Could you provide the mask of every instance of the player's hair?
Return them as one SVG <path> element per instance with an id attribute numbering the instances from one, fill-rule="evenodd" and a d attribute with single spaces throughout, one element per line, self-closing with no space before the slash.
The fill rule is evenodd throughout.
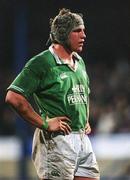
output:
<path id="1" fill-rule="evenodd" d="M 64 9 L 59 10 L 59 14 L 53 19 L 50 19 L 50 24 L 51 28 L 50 37 L 52 43 L 58 43 L 64 45 L 62 46 L 66 46 L 68 39 L 68 37 L 69 33 L 75 29 L 80 25 L 84 25 L 83 19 L 83 15 L 78 13 L 73 13 L 68 9 L 62 8 Z"/>

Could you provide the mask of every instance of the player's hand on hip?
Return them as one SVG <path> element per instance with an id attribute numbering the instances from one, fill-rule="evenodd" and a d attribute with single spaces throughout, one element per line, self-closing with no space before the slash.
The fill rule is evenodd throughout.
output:
<path id="1" fill-rule="evenodd" d="M 64 116 L 62 116 L 53 118 L 48 119 L 47 117 L 48 127 L 48 131 L 62 131 L 66 134 L 69 134 L 71 131 L 71 129 L 68 123 L 70 122 L 70 119 L 68 117 Z"/>
<path id="2" fill-rule="evenodd" d="M 85 134 L 90 134 L 91 132 L 91 128 L 89 122 L 86 124 L 85 130 Z"/>

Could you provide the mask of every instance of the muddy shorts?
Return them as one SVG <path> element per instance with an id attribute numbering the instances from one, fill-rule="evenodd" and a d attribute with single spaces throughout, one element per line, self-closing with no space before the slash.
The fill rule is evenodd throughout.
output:
<path id="1" fill-rule="evenodd" d="M 51 132 L 44 131 L 37 128 L 35 131 L 33 141 L 32 153 L 32 157 L 38 176 L 41 179 L 58 180 L 73 180 L 74 176 L 88 177 L 93 178 L 98 178 L 99 176 L 99 170 L 97 162 L 89 139 L 87 135 L 84 134 L 83 130 L 82 130 L 78 132 L 72 132 L 68 135 L 65 135 L 61 132 L 49 133 Z"/>

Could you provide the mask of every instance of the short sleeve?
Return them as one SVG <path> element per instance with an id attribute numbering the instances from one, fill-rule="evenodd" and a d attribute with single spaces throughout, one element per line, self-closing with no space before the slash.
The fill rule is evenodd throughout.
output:
<path id="1" fill-rule="evenodd" d="M 7 90 L 12 90 L 17 92 L 21 94 L 27 98 L 28 98 L 40 88 L 40 85 L 41 77 L 43 77 L 45 72 L 44 73 L 45 66 L 44 68 L 44 64 L 42 64 L 43 59 L 39 58 L 41 57 L 35 57 L 37 58 L 32 58 L 25 66 L 23 69 L 14 80 L 8 88 Z"/>
<path id="2" fill-rule="evenodd" d="M 40 79 L 40 77 L 38 76 L 32 71 L 28 68 L 24 68 L 20 74 L 16 77 L 12 83 L 8 88 L 7 90 L 13 90 L 20 93 L 21 94 L 22 94 L 27 98 L 28 98 L 35 92 L 36 92 L 39 87 Z"/>

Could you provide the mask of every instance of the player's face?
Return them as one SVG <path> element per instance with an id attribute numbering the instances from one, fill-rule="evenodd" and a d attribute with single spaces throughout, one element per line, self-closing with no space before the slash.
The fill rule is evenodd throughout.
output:
<path id="1" fill-rule="evenodd" d="M 71 49 L 71 51 L 80 52 L 82 51 L 83 45 L 86 37 L 85 33 L 85 29 L 84 25 L 81 25 L 72 31 L 70 33 L 68 37 L 69 41 L 68 39 L 69 43 L 69 45 Z"/>

